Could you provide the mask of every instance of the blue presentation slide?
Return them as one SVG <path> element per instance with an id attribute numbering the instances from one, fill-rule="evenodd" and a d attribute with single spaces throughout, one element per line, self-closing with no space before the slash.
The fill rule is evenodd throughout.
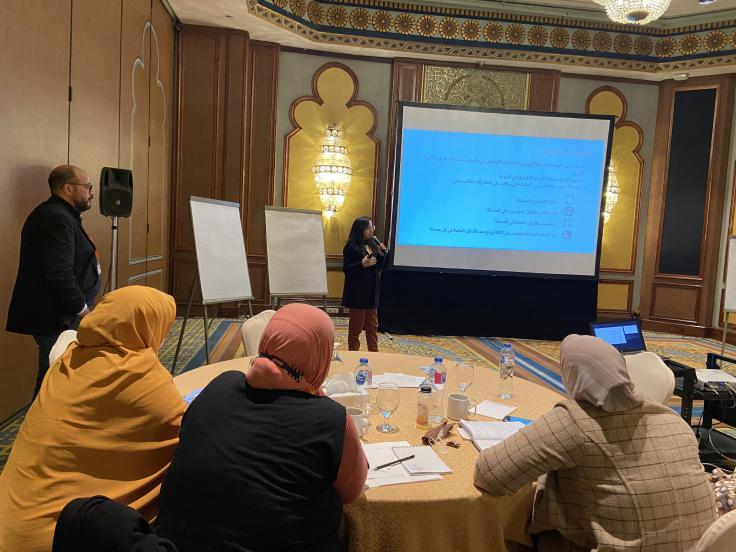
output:
<path id="1" fill-rule="evenodd" d="M 404 129 L 401 147 L 401 183 L 398 210 L 397 245 L 493 249 L 568 253 L 595 254 L 600 213 L 603 166 L 605 161 L 605 141 L 592 140 Z"/>

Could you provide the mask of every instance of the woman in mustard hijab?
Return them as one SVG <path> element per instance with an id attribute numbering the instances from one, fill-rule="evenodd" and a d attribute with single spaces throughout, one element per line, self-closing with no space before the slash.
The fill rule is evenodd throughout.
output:
<path id="1" fill-rule="evenodd" d="M 74 498 L 103 495 L 138 510 L 150 520 L 156 513 L 160 484 L 177 445 L 181 418 L 186 406 L 175 387 L 171 376 L 158 360 L 157 351 L 175 318 L 175 304 L 173 298 L 151 287 L 131 286 L 114 291 L 103 297 L 95 309 L 81 320 L 76 342 L 49 369 L 41 388 L 22 425 L 7 463 L 0 477 L 0 551 L 45 552 L 50 550 L 56 521 L 63 507 Z"/>

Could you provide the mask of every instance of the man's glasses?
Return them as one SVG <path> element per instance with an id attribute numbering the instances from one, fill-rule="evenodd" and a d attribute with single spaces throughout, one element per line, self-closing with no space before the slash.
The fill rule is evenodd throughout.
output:
<path id="1" fill-rule="evenodd" d="M 93 186 L 94 185 L 90 183 L 86 184 L 74 183 L 68 183 L 71 185 L 76 186 L 80 186 L 86 188 L 87 192 L 89 192 L 92 190 Z"/>

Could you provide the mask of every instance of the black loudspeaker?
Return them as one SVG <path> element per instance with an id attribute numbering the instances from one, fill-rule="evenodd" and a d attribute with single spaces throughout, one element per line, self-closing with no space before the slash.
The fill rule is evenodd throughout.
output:
<path id="1" fill-rule="evenodd" d="M 130 217 L 132 211 L 133 199 L 133 178 L 132 171 L 125 169 L 103 167 L 100 176 L 100 211 L 103 216 L 120 217 Z"/>

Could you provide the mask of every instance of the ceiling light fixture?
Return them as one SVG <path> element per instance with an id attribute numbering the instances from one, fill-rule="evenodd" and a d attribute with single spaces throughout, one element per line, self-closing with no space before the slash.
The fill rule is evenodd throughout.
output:
<path id="1" fill-rule="evenodd" d="M 670 4 L 670 0 L 592 0 L 596 3 L 604 7 L 609 18 L 615 22 L 625 24 L 632 24 L 645 25 L 654 21 L 661 17 L 668 8 Z"/>

